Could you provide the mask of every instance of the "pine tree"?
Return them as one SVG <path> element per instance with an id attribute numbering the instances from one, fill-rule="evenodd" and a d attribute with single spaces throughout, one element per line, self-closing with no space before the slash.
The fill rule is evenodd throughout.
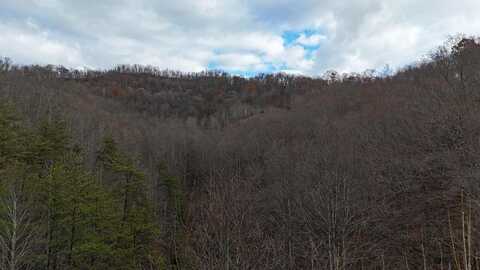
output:
<path id="1" fill-rule="evenodd" d="M 117 145 L 112 138 L 105 138 L 102 149 L 98 152 L 98 169 L 101 173 L 103 179 L 103 183 L 111 186 L 111 191 L 116 201 L 120 216 L 118 217 L 119 229 L 116 240 L 115 247 L 115 255 L 118 259 L 120 269 L 135 269 L 144 264 L 152 261 L 152 252 L 155 239 L 158 233 L 158 228 L 154 221 L 152 205 L 145 192 L 144 176 L 142 172 L 136 168 L 133 161 L 127 156 L 119 150 Z"/>
<path id="2" fill-rule="evenodd" d="M 22 155 L 25 151 L 25 133 L 24 129 L 20 125 L 20 120 L 13 108 L 10 104 L 0 103 L 0 174 L 9 166 L 13 165 L 16 161 L 22 157 Z"/>
<path id="3" fill-rule="evenodd" d="M 117 144 L 111 139 L 106 139 L 98 156 L 98 172 L 105 172 L 97 176 L 86 168 L 83 154 L 80 148 L 73 145 L 64 121 L 58 120 L 44 121 L 36 128 L 26 128 L 11 106 L 0 104 L 0 199 L 10 198 L 0 209 L 0 214 L 9 217 L 0 221 L 0 238 L 2 246 L 0 256 L 4 265 L 23 265 L 38 269 L 56 270 L 61 269 L 141 269 L 147 266 L 151 269 L 163 269 L 164 262 L 155 243 L 158 233 L 158 227 L 154 220 L 152 205 L 146 194 L 144 175 L 135 165 L 134 161 L 118 149 Z M 20 232 L 11 229 L 21 227 L 23 238 L 15 240 Z M 18 246 L 26 248 L 17 253 L 13 252 Z M 30 237 L 34 229 L 34 237 Z M 27 249 L 29 256 L 26 260 Z"/>
<path id="4" fill-rule="evenodd" d="M 186 200 L 183 188 L 179 179 L 169 174 L 165 163 L 161 162 L 158 166 L 158 169 L 160 181 L 166 188 L 167 197 L 168 199 L 167 203 L 169 227 L 168 230 L 169 247 L 171 256 L 170 257 L 171 264 L 174 269 L 187 269 L 191 268 L 191 263 L 188 259 L 185 249 L 187 239 L 185 233 L 185 206 Z"/>

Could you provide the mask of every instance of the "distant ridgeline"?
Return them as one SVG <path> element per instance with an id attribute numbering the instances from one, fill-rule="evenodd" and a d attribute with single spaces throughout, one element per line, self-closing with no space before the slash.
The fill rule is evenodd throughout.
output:
<path id="1" fill-rule="evenodd" d="M 347 81 L 359 83 L 376 79 L 379 74 L 372 70 L 359 74 L 354 73 L 341 75 L 334 71 L 328 71 L 321 77 L 317 78 L 280 73 L 276 74 L 260 74 L 251 78 L 247 78 L 228 74 L 221 71 L 208 71 L 193 73 L 189 73 L 167 70 L 160 70 L 152 66 L 132 65 L 121 65 L 109 70 L 102 71 L 90 70 L 71 70 L 61 66 L 18 66 L 12 65 L 10 60 L 6 59 L 0 63 L 0 69 L 7 70 L 27 76 L 40 76 L 46 79 L 73 80 L 85 85 L 88 91 L 97 95 L 122 100 L 128 107 L 140 112 L 162 117 L 194 118 L 206 126 L 220 126 L 243 119 L 270 109 L 289 110 L 295 96 L 313 92 L 323 89 L 333 82 Z"/>

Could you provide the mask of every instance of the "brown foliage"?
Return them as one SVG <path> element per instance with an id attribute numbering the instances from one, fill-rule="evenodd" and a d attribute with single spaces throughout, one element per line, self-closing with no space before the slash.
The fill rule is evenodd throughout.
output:
<path id="1" fill-rule="evenodd" d="M 262 75 L 249 79 L 229 76 L 223 73 L 187 74 L 159 71 L 145 66 L 120 67 L 113 71 L 84 74 L 72 72 L 52 75 L 52 71 L 27 67 L 0 73 L 0 92 L 3 97 L 14 100 L 34 124 L 42 116 L 63 114 L 69 119 L 77 140 L 93 154 L 103 133 L 112 133 L 124 147 L 137 154 L 150 182 L 150 194 L 155 199 L 159 221 L 168 232 L 171 220 L 165 188 L 158 180 L 157 165 L 161 161 L 168 165 L 168 172 L 178 178 L 185 193 L 186 206 L 182 254 L 194 269 L 356 269 L 473 269 L 479 265 L 478 226 L 480 136 L 480 47 L 475 39 L 465 37 L 450 47 L 437 50 L 430 61 L 406 68 L 387 77 L 343 76 L 330 72 L 326 80 L 282 75 Z M 101 89 L 112 89 L 112 95 L 102 95 Z"/>

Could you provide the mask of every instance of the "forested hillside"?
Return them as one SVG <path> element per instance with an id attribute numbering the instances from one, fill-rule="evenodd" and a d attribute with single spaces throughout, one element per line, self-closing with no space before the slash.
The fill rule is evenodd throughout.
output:
<path id="1" fill-rule="evenodd" d="M 220 72 L 182 73 L 135 65 L 118 67 L 103 71 L 78 71 L 55 66 L 19 66 L 4 58 L 0 64 L 0 269 L 273 269 L 478 269 L 480 264 L 480 43 L 474 37 L 451 40 L 433 52 L 428 60 L 404 68 L 393 74 L 340 74 L 333 72 L 318 78 L 275 74 L 244 78 Z"/>

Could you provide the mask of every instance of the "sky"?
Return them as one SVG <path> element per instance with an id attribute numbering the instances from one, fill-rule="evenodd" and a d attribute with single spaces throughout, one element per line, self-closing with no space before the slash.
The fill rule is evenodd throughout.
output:
<path id="1" fill-rule="evenodd" d="M 480 35 L 480 0 L 474 0 L 246 0 L 28 0 L 0 0 L 0 56 L 9 57 L 17 64 L 52 64 L 75 68 L 105 69 L 120 64 L 134 64 L 151 65 L 166 69 L 194 72 L 206 70 L 222 70 L 236 74 L 250 75 L 260 73 L 282 72 L 315 76 L 320 75 L 329 70 L 341 72 L 362 72 L 368 69 L 382 69 L 387 65 L 394 69 L 410 64 L 423 58 L 451 35 L 462 33 L 469 35 Z"/>

